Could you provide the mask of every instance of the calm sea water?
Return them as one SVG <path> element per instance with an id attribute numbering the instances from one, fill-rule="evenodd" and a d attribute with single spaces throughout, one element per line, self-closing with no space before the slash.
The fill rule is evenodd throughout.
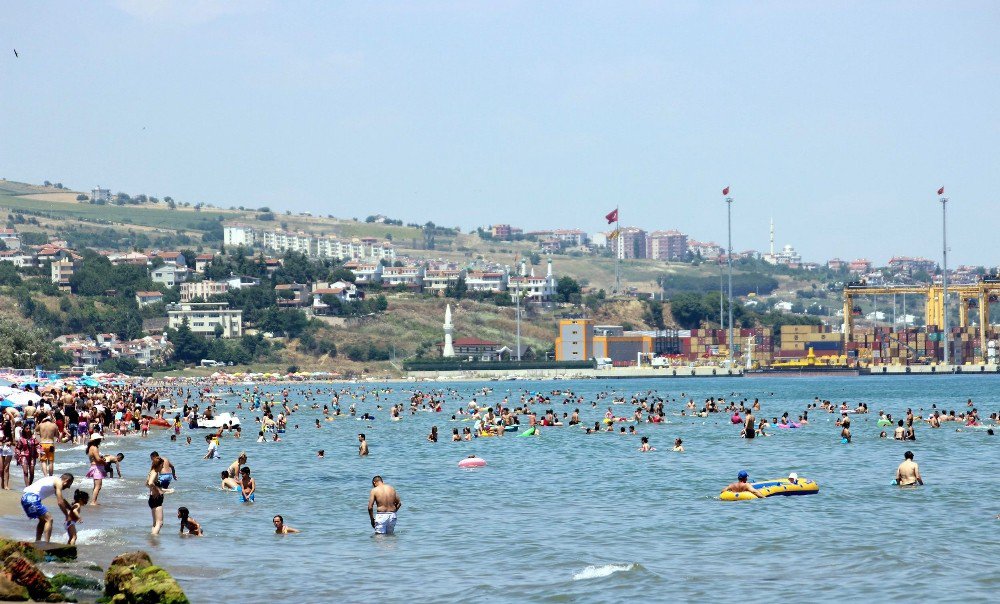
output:
<path id="1" fill-rule="evenodd" d="M 111 439 L 102 449 L 125 452 L 126 479 L 106 481 L 101 510 L 88 510 L 81 532 L 82 557 L 105 565 L 116 552 L 144 548 L 174 573 L 194 602 L 472 601 L 579 602 L 697 600 L 729 596 L 773 601 L 787 598 L 984 601 L 1000 590 L 1000 547 L 997 543 L 1000 504 L 989 486 L 997 477 L 999 439 L 980 431 L 958 431 L 953 423 L 937 431 L 918 424 L 916 443 L 878 439 L 877 412 L 881 408 L 900 418 L 906 407 L 963 409 L 971 397 L 984 417 L 1000 409 L 1000 378 L 987 376 L 873 378 L 771 378 L 422 384 L 391 384 L 381 403 L 407 402 L 412 389 L 455 388 L 444 413 L 420 413 L 392 423 L 371 396 L 357 408 L 378 415 L 372 422 L 343 418 L 313 426 L 322 413 L 303 403 L 282 443 L 257 444 L 253 438 L 222 441 L 223 460 L 202 461 L 205 445 L 197 430 L 193 446 L 170 442 L 166 430 L 145 439 Z M 495 389 L 480 402 L 492 402 L 527 391 L 571 390 L 585 397 L 581 417 L 593 425 L 608 404 L 589 405 L 602 390 L 628 396 L 653 390 L 669 398 L 669 424 L 637 426 L 659 451 L 641 455 L 638 436 L 584 435 L 579 428 L 548 428 L 540 438 L 505 437 L 450 443 L 451 428 L 471 425 L 448 419 L 483 386 Z M 724 413 L 704 419 L 679 417 L 681 395 L 699 402 L 710 396 L 761 398 L 764 416 L 797 415 L 817 396 L 839 402 L 867 402 L 873 414 L 853 418 L 854 444 L 842 445 L 833 414 L 811 413 L 809 426 L 745 442 Z M 730 503 L 717 501 L 718 492 L 744 467 L 754 480 L 780 477 L 792 470 L 821 484 L 819 495 Z M 165 504 L 166 525 L 158 538 L 150 537 L 144 477 L 153 448 L 173 459 L 181 478 Z M 403 501 L 396 536 L 373 536 L 366 516 L 367 495 L 372 475 L 380 474 L 398 489 Z M 240 505 L 236 494 L 218 491 L 219 473 L 245 448 L 258 486 L 256 505 Z M 905 449 L 914 450 L 927 486 L 903 490 L 889 485 Z M 175 511 L 180 504 L 189 507 L 208 535 L 202 538 L 178 538 Z M 59 451 L 57 469 L 82 475 L 86 468 L 83 447 Z M 302 535 L 274 536 L 270 517 L 280 513 Z M 473 451 L 489 461 L 487 468 L 461 471 L 456 463 Z M 26 537 L 32 532 L 29 520 L 5 519 L 0 529 Z M 372 456 L 357 458 L 357 433 L 367 433 Z M 675 437 L 683 437 L 686 453 L 670 452 Z M 244 432 L 253 432 L 253 414 L 243 411 Z M 431 425 L 438 426 L 441 442 L 426 442 Z M 553 397 L 557 413 L 574 408 Z M 229 397 L 219 408 L 232 409 L 238 399 Z M 617 406 L 618 415 L 630 415 L 631 407 Z"/>

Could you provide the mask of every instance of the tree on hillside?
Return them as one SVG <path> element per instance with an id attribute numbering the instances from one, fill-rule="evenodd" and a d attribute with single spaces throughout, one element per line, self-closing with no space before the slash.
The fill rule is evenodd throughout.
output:
<path id="1" fill-rule="evenodd" d="M 52 348 L 50 344 L 50 338 L 40 329 L 29 327 L 7 318 L 0 318 L 0 366 L 18 368 L 31 368 L 37 365 L 45 365 L 52 356 Z"/>
<path id="2" fill-rule="evenodd" d="M 204 337 L 191 331 L 186 318 L 177 329 L 168 329 L 167 334 L 168 339 L 173 345 L 173 359 L 186 363 L 196 363 L 205 358 L 208 350 L 208 344 Z"/>
<path id="3" fill-rule="evenodd" d="M 580 303 L 581 288 L 578 282 L 570 276 L 563 276 L 558 280 L 556 290 L 557 296 L 560 301 L 565 302 Z"/>
<path id="4" fill-rule="evenodd" d="M 461 299 L 466 295 L 468 288 L 464 277 L 459 277 L 454 285 L 448 284 L 445 289 L 444 295 L 450 298 Z"/>
<path id="5" fill-rule="evenodd" d="M 705 319 L 712 315 L 712 309 L 707 308 L 702 295 L 693 292 L 677 294 L 671 298 L 671 312 L 676 322 L 684 329 L 697 329 Z"/>

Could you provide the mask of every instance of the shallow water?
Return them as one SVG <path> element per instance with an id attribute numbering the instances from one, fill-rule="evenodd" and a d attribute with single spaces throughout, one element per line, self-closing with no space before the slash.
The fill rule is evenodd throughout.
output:
<path id="1" fill-rule="evenodd" d="M 141 547 L 174 572 L 193 601 L 356 601 L 371 600 L 438 602 L 471 601 L 602 602 L 617 600 L 700 600 L 747 590 L 769 601 L 812 594 L 824 599 L 983 600 L 1000 588 L 997 501 L 979 485 L 996 477 L 998 437 L 979 431 L 956 431 L 957 423 L 935 431 L 918 423 L 916 443 L 878 439 L 878 409 L 902 418 L 906 407 L 928 410 L 932 403 L 959 411 L 971 397 L 984 417 L 1000 408 L 995 394 L 1000 376 L 785 378 L 395 384 L 381 403 L 407 402 L 413 388 L 455 388 L 444 413 L 420 413 L 392 423 L 371 397 L 357 408 L 379 416 L 371 423 L 345 417 L 313 427 L 321 412 L 302 405 L 282 443 L 257 444 L 253 438 L 222 440 L 222 460 L 204 461 L 204 431 L 193 431 L 195 444 L 171 443 L 165 430 L 144 439 L 110 438 L 102 450 L 125 453 L 126 480 L 106 480 L 100 510 L 88 509 L 80 531 L 81 557 L 105 565 L 115 553 Z M 547 428 L 539 438 L 502 437 L 451 444 L 450 429 L 472 425 L 448 419 L 484 385 L 495 391 L 478 401 L 496 403 L 510 390 L 512 406 L 519 391 L 574 390 L 589 403 L 580 407 L 584 423 L 599 420 L 608 404 L 588 405 L 603 390 L 629 395 L 654 389 L 667 398 L 702 400 L 710 396 L 760 397 L 766 416 L 797 415 L 817 396 L 839 402 L 868 402 L 872 414 L 852 417 L 853 444 L 841 444 L 834 414 L 810 413 L 810 425 L 745 442 L 724 413 L 707 418 L 679 417 L 680 403 L 669 403 L 667 425 L 637 425 L 659 451 L 641 455 L 638 436 L 584 435 L 579 428 Z M 794 471 L 821 484 L 819 495 L 730 503 L 717 501 L 718 492 L 746 467 L 754 479 L 775 478 Z M 149 451 L 155 448 L 175 462 L 180 479 L 166 499 L 164 530 L 159 537 L 150 537 L 144 478 Z M 372 536 L 365 506 L 372 476 L 378 473 L 397 488 L 403 501 L 396 536 Z M 236 494 L 218 491 L 219 473 L 245 448 L 259 488 L 255 505 L 241 505 Z M 905 449 L 914 450 L 927 486 L 902 490 L 889 485 Z M 204 538 L 178 538 L 175 511 L 184 504 L 207 531 Z M 56 466 L 82 475 L 87 468 L 82 450 L 60 450 Z M 303 535 L 274 536 L 270 517 L 279 513 Z M 32 532 L 29 520 L 3 519 L 0 530 L 26 537 Z M 461 470 L 456 463 L 472 451 L 489 460 L 486 469 Z M 357 458 L 357 433 L 367 433 L 372 456 Z M 254 415 L 242 410 L 243 430 L 251 433 Z M 670 452 L 674 437 L 683 437 L 686 453 Z M 438 425 L 440 443 L 425 441 L 431 426 Z M 573 410 L 553 396 L 556 412 Z M 228 397 L 219 408 L 230 411 L 237 399 Z M 619 405 L 617 415 L 631 415 L 631 407 Z"/>

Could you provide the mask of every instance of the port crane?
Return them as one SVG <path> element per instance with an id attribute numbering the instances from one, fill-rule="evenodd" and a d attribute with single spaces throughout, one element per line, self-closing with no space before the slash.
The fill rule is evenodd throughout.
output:
<path id="1" fill-rule="evenodd" d="M 894 285 L 872 286 L 865 281 L 849 282 L 844 288 L 843 327 L 846 342 L 853 341 L 855 298 L 859 296 L 870 296 L 904 294 L 925 296 L 925 322 L 929 325 L 943 325 L 944 319 L 945 304 L 942 285 Z M 980 347 L 984 355 L 987 351 L 988 329 L 990 318 L 990 303 L 1000 300 L 1000 275 L 984 275 L 976 284 L 953 285 L 949 286 L 949 294 L 953 293 L 959 298 L 959 323 L 961 327 L 968 327 L 969 321 L 970 309 L 976 309 L 978 316 Z"/>

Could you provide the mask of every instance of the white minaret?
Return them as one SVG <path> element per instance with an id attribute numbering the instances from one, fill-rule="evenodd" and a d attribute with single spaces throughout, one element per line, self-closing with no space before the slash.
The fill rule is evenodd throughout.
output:
<path id="1" fill-rule="evenodd" d="M 452 335 L 453 329 L 450 305 L 449 303 L 446 307 L 445 321 L 443 326 L 445 339 L 442 354 L 443 357 L 451 358 L 455 356 L 455 352 L 453 346 Z"/>
<path id="2" fill-rule="evenodd" d="M 773 218 L 771 218 L 770 223 L 770 255 L 773 259 L 775 253 L 774 248 L 774 227 Z"/>

